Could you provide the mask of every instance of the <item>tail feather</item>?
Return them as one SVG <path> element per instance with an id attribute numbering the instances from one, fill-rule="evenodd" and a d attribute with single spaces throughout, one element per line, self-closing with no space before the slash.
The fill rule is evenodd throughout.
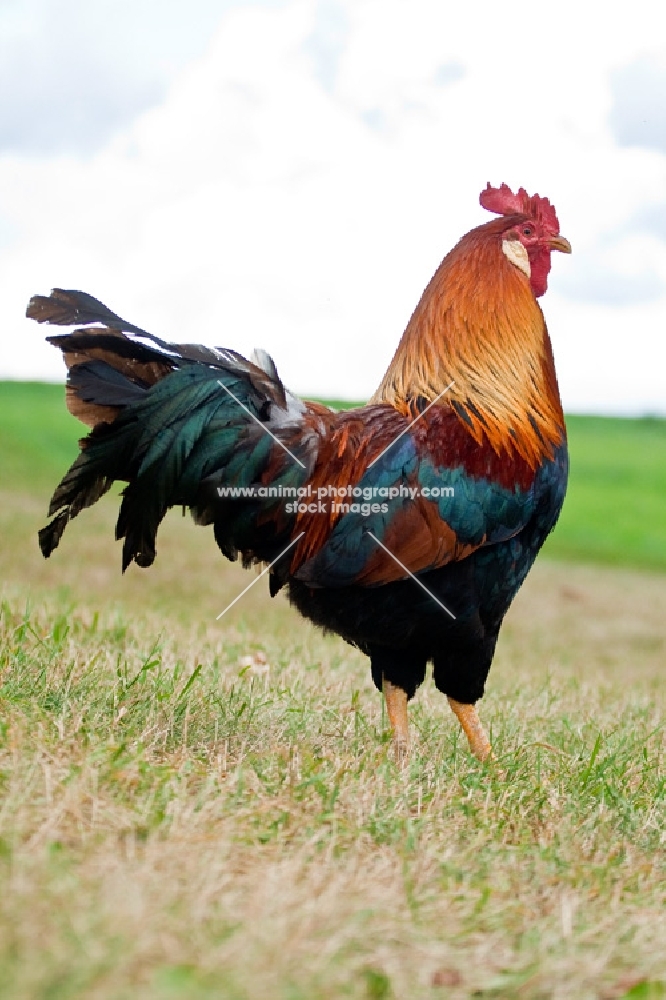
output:
<path id="1" fill-rule="evenodd" d="M 102 406 L 121 407 L 137 402 L 145 396 L 148 385 L 137 379 L 131 380 L 107 362 L 101 361 L 89 361 L 78 364 L 70 371 L 69 386 L 77 397 L 83 401 Z"/>
<path id="2" fill-rule="evenodd" d="M 86 449 L 81 452 L 59 484 L 50 501 L 48 516 L 54 518 L 49 524 L 39 531 L 39 543 L 43 556 L 47 559 L 58 545 L 68 523 L 84 509 L 93 505 L 109 490 L 114 480 L 112 468 L 98 461 Z M 104 428 L 109 425 L 99 425 Z"/>
<path id="3" fill-rule="evenodd" d="M 55 289 L 49 297 L 35 296 L 28 307 L 29 317 L 52 324 L 101 324 L 47 338 L 62 351 L 68 368 L 67 394 L 69 411 L 94 428 L 81 443 L 81 452 L 54 492 L 49 509 L 50 523 L 39 532 L 40 547 L 46 558 L 55 550 L 69 521 L 107 492 L 114 481 L 126 482 L 116 527 L 116 537 L 123 540 L 122 570 L 132 562 L 148 567 L 155 559 L 157 529 L 170 506 L 188 506 L 196 520 L 214 524 L 217 542 L 230 559 L 242 552 L 244 562 L 271 559 L 284 547 L 283 536 L 290 526 L 274 505 L 252 501 L 220 501 L 215 487 L 222 482 L 244 487 L 260 483 L 268 466 L 278 479 L 285 462 L 300 479 L 304 464 L 312 465 L 312 442 L 304 446 L 297 436 L 305 407 L 287 393 L 269 356 L 260 351 L 252 362 L 233 351 L 193 345 L 169 344 L 124 321 L 95 298 L 80 292 Z M 276 444 L 274 433 L 288 435 L 291 448 L 307 447 L 303 466 L 295 465 Z M 267 435 L 258 425 L 263 423 L 272 428 Z"/>
<path id="4" fill-rule="evenodd" d="M 38 322 L 62 326 L 80 324 L 86 327 L 67 334 L 46 338 L 55 346 L 61 349 L 69 371 L 87 360 L 103 360 L 139 385 L 153 385 L 171 372 L 187 364 L 204 365 L 224 372 L 235 371 L 243 373 L 256 391 L 283 409 L 288 406 L 287 393 L 273 361 L 267 353 L 259 350 L 257 362 L 250 361 L 231 349 L 210 348 L 203 345 L 170 343 L 124 320 L 93 296 L 76 290 L 53 289 L 50 296 L 32 296 L 25 314 Z M 111 421 L 117 413 L 96 410 L 94 401 L 82 399 L 76 390 L 68 392 L 68 406 L 73 415 L 92 426 L 101 420 Z M 153 346 L 147 345 L 134 337 L 146 338 Z M 67 384 L 72 385 L 71 375 Z"/>
<path id="5" fill-rule="evenodd" d="M 259 352 L 261 360 L 257 363 L 251 362 L 231 349 L 210 348 L 203 345 L 170 343 L 122 319 L 99 300 L 88 294 L 77 290 L 53 289 L 50 296 L 32 296 L 27 308 L 26 316 L 40 323 L 63 326 L 80 324 L 88 329 L 78 330 L 64 337 L 46 338 L 67 353 L 71 349 L 77 350 L 77 338 L 93 335 L 97 337 L 97 344 L 85 340 L 85 347 L 101 347 L 116 356 L 145 361 L 156 361 L 168 365 L 170 370 L 184 363 L 205 364 L 213 367 L 242 369 L 257 385 L 262 385 L 264 390 L 269 389 L 270 395 L 278 405 L 286 406 L 286 393 L 273 361 L 263 350 Z M 124 335 L 128 333 L 147 339 L 161 350 L 156 351 Z M 90 324 L 103 324 L 99 327 L 90 329 Z"/>
<path id="6" fill-rule="evenodd" d="M 26 316 L 41 323 L 63 326 L 87 325 L 93 323 L 101 323 L 111 329 L 145 336 L 163 346 L 167 345 L 140 328 L 124 320 L 93 296 L 77 290 L 67 290 L 54 288 L 49 296 L 36 295 L 31 298 L 26 311 Z"/>

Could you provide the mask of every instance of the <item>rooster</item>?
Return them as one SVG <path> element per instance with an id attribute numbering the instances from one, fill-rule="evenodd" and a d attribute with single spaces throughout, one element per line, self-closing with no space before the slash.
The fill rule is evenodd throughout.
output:
<path id="1" fill-rule="evenodd" d="M 87 293 L 61 290 L 31 298 L 26 315 L 40 322 L 79 328 L 47 339 L 62 351 L 68 369 L 67 402 L 70 412 L 92 428 L 50 502 L 50 523 L 38 533 L 43 556 L 50 557 L 71 518 L 94 503 L 118 480 L 125 483 L 115 536 L 123 540 L 122 567 L 152 565 L 158 527 L 170 506 L 187 506 L 198 524 L 213 526 L 216 543 L 228 559 L 268 566 L 271 596 L 285 586 L 290 602 L 307 618 L 361 649 L 370 659 L 373 682 L 383 691 L 397 755 L 404 758 L 409 742 L 407 706 L 432 661 L 436 687 L 447 696 L 477 758 L 485 760 L 492 750 L 474 706 L 483 694 L 502 620 L 558 516 L 565 496 L 568 468 L 566 433 L 548 332 L 537 300 L 546 290 L 552 250 L 572 252 L 548 199 L 487 184 L 479 203 L 498 217 L 468 232 L 444 259 L 420 299 L 379 388 L 366 406 L 342 412 L 296 398 L 283 386 L 271 357 L 257 351 L 251 361 L 230 349 L 168 343 L 127 322 Z"/>

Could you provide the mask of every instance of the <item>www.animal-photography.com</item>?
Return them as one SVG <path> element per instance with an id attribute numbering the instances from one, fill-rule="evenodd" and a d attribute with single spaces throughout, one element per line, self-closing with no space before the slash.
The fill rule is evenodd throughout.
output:
<path id="1" fill-rule="evenodd" d="M 427 0 L 195 0 L 187 6 L 154 0 L 5 0 L 0 10 L 0 400 L 0 997 L 12 1000 L 468 1000 L 649 1000 L 666 996 L 666 52 L 655 0 L 613 12 L 600 4 L 451 5 Z"/>

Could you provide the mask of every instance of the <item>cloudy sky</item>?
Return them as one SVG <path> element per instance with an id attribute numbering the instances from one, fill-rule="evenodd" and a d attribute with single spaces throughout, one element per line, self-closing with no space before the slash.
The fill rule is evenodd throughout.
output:
<path id="1" fill-rule="evenodd" d="M 60 354 L 43 342 L 43 329 L 22 318 L 30 295 L 55 286 L 86 289 L 133 322 L 168 338 L 229 346 L 246 353 L 258 345 L 272 353 L 284 380 L 295 391 L 364 399 L 378 383 L 418 297 L 443 255 L 464 232 L 489 218 L 477 202 L 486 181 L 524 187 L 550 197 L 575 251 L 571 258 L 556 254 L 544 308 L 554 344 L 564 403 L 571 412 L 666 413 L 666 49 L 659 0 L 636 0 L 612 11 L 606 3 L 566 0 L 558 5 L 434 0 L 159 0 L 0 0 L 0 377 L 62 378 Z"/>

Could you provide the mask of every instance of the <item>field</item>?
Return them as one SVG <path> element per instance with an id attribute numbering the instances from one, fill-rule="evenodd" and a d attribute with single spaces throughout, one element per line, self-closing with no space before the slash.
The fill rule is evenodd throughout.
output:
<path id="1" fill-rule="evenodd" d="M 571 419 L 572 485 L 562 522 L 507 618 L 481 711 L 498 759 L 485 767 L 471 758 L 442 696 L 427 681 L 412 704 L 413 752 L 403 771 L 392 762 L 382 705 L 362 655 L 302 622 L 280 595 L 271 602 L 263 579 L 218 623 L 214 618 L 252 578 L 217 554 L 210 534 L 172 511 L 160 536 L 158 560 L 149 573 L 133 567 L 121 578 L 118 545 L 113 541 L 114 497 L 80 516 L 50 561 L 42 560 L 36 545 L 50 490 L 73 456 L 78 426 L 64 411 L 59 387 L 0 384 L 2 614 L 0 627 L 0 996 L 15 998 L 148 998 L 319 1000 L 323 998 L 533 998 L 614 1000 L 666 996 L 666 764 L 665 759 L 666 429 L 663 421 Z"/>

